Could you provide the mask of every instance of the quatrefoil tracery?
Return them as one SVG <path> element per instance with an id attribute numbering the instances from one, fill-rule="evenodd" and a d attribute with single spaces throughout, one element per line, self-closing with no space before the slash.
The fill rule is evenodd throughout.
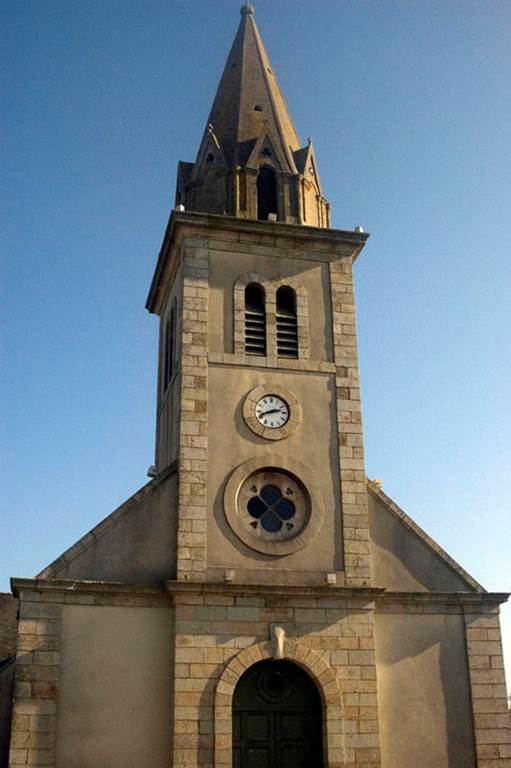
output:
<path id="1" fill-rule="evenodd" d="M 275 533 L 281 530 L 283 524 L 289 532 L 293 529 L 295 523 L 289 522 L 295 515 L 295 505 L 290 499 L 283 496 L 280 488 L 273 485 L 265 485 L 258 494 L 254 496 L 248 501 L 247 510 L 254 521 L 249 524 L 256 529 L 260 523 L 264 530 L 270 533 Z M 286 495 L 292 495 L 292 491 L 289 487 L 285 489 Z M 251 491 L 257 491 L 256 486 L 252 486 Z"/>

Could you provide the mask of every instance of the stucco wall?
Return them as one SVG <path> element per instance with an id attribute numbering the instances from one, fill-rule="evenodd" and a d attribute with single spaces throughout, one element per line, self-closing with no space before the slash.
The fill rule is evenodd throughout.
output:
<path id="1" fill-rule="evenodd" d="M 66 605 L 63 612 L 61 679 L 57 723 L 56 768 L 126 768 L 133 765 L 139 768 L 168 768 L 170 761 L 170 738 L 172 671 L 172 614 L 170 608 L 152 607 L 123 607 Z"/>
<path id="2" fill-rule="evenodd" d="M 467 663 L 464 641 L 463 619 L 461 614 L 427 615 L 398 613 L 376 614 L 376 655 L 383 768 L 473 768 L 475 765 Z"/>
<path id="3" fill-rule="evenodd" d="M 331 307 L 328 300 L 329 292 L 329 283 L 328 264 L 304 260 L 284 258 L 278 248 L 267 248 L 268 256 L 249 252 L 250 246 L 242 244 L 238 246 L 240 252 L 213 250 L 209 250 L 209 311 L 210 315 L 209 330 L 209 352 L 233 352 L 233 328 L 234 310 L 233 301 L 234 285 L 239 278 L 249 273 L 258 273 L 272 280 L 292 277 L 305 288 L 308 297 L 310 342 L 314 360 L 326 361 L 332 359 L 332 330 Z"/>
<path id="4" fill-rule="evenodd" d="M 59 565 L 58 575 L 63 578 L 141 583 L 152 582 L 175 578 L 176 523 L 177 503 L 176 475 L 170 475 L 140 498 L 128 500 L 126 511 L 111 521 L 107 518 L 105 531 L 102 524 L 92 532 L 95 537 L 70 560 L 65 560 Z"/>
<path id="5" fill-rule="evenodd" d="M 339 474 L 333 470 L 338 464 L 335 412 L 335 375 L 299 372 L 259 370 L 254 368 L 233 370 L 230 366 L 211 366 L 209 374 L 209 397 L 211 405 L 209 412 L 208 507 L 213 510 L 208 519 L 208 566 L 255 570 L 262 583 L 282 578 L 272 566 L 287 574 L 284 578 L 291 579 L 291 572 L 295 571 L 297 581 L 302 582 L 308 579 L 307 571 L 320 572 L 319 582 L 324 584 L 325 572 L 342 569 L 342 536 L 340 507 Z M 235 467 L 248 460 L 269 454 L 274 455 L 277 466 L 281 465 L 278 457 L 292 461 L 297 461 L 309 468 L 319 489 L 324 502 L 325 514 L 323 525 L 316 537 L 307 547 L 293 554 L 278 558 L 256 552 L 241 542 L 229 527 L 224 514 L 223 497 L 225 482 Z M 289 388 L 301 402 L 303 410 L 303 422 L 290 437 L 273 444 L 253 433 L 244 422 L 242 408 L 245 396 L 254 387 L 265 384 L 269 389 L 280 384 Z"/>

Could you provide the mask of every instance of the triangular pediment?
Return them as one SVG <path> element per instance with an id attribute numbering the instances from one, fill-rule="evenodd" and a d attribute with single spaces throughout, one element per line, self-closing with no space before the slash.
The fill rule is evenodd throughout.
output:
<path id="1" fill-rule="evenodd" d="M 267 133 L 261 133 L 256 142 L 251 152 L 246 164 L 247 168 L 257 169 L 264 165 L 270 166 L 278 170 L 282 170 L 285 166 L 287 169 L 287 160 L 279 146 L 274 144 Z"/>
<path id="2" fill-rule="evenodd" d="M 151 583 L 175 577 L 177 487 L 176 466 L 171 465 L 143 487 L 38 574 L 38 578 L 49 579 L 61 578 L 91 581 L 105 581 L 131 583 Z"/>
<path id="3" fill-rule="evenodd" d="M 306 182 L 307 183 L 313 186 L 319 195 L 323 194 L 320 180 L 313 146 L 311 140 L 309 140 L 310 143 L 305 147 L 293 153 L 298 172 L 302 174 Z"/>
<path id="4" fill-rule="evenodd" d="M 485 592 L 484 588 L 472 577 L 403 511 L 382 490 L 376 483 L 368 480 L 367 485 L 373 579 L 373 584 L 395 592 L 417 591 L 434 592 Z"/>

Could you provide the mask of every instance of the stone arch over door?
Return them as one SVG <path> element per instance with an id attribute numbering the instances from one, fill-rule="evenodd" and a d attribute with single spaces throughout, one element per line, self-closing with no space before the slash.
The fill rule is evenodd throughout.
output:
<path id="1" fill-rule="evenodd" d="M 344 745 L 342 705 L 341 695 L 337 679 L 332 669 L 316 651 L 303 643 L 288 639 L 284 643 L 282 659 L 293 662 L 307 672 L 317 686 L 323 706 L 323 728 L 324 764 L 325 768 L 341 768 L 346 765 Z M 232 768 L 232 710 L 234 690 L 241 677 L 247 669 L 258 662 L 275 657 L 272 643 L 268 641 L 255 644 L 241 651 L 232 659 L 223 671 L 216 686 L 214 709 L 214 720 L 215 748 L 214 763 L 215 768 Z"/>

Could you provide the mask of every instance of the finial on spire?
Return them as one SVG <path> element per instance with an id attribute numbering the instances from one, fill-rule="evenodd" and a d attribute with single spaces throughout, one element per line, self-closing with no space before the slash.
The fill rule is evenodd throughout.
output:
<path id="1" fill-rule="evenodd" d="M 247 15 L 252 16 L 250 15 L 254 15 L 254 9 L 253 5 L 248 1 L 250 0 L 246 0 L 245 4 L 241 7 L 240 11 L 242 16 Z"/>

